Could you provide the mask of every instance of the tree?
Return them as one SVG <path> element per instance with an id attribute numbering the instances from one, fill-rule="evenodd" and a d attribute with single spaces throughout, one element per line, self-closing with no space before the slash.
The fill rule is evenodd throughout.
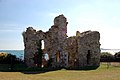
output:
<path id="1" fill-rule="evenodd" d="M 21 59 L 17 58 L 16 56 L 9 53 L 3 53 L 5 52 L 1 53 L 0 54 L 0 64 L 9 64 L 10 65 L 9 69 L 12 71 L 15 65 L 15 64 L 22 63 Z"/>
<path id="2" fill-rule="evenodd" d="M 0 63 L 3 64 L 11 64 L 11 60 L 12 58 L 12 62 L 15 63 L 17 62 L 17 57 L 14 55 L 7 53 L 2 53 L 0 56 Z"/>
<path id="3" fill-rule="evenodd" d="M 119 52 L 115 53 L 114 57 L 115 55 L 115 60 L 118 61 L 120 61 L 120 52 Z"/>
<path id="4" fill-rule="evenodd" d="M 42 60 L 43 52 L 41 48 L 42 42 L 41 44 L 41 40 L 39 40 L 37 44 L 38 48 L 37 47 L 37 51 L 34 55 L 33 59 L 35 64 L 37 64 L 37 67 L 41 67 L 42 65 Z"/>

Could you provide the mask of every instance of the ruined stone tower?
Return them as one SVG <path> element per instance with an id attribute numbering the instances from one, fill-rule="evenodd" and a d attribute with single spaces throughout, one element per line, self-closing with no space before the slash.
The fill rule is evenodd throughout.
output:
<path id="1" fill-rule="evenodd" d="M 54 25 L 52 26 L 51 27 L 48 32 L 44 32 L 41 30 L 37 31 L 31 27 L 28 27 L 26 31 L 24 33 L 23 31 L 24 45 L 25 46 L 24 55 L 25 63 L 30 67 L 35 67 L 35 65 L 33 59 L 32 59 L 37 50 L 37 44 L 38 42 L 43 40 L 44 42 L 44 48 L 45 52 L 49 55 L 49 60 L 51 61 L 47 61 L 48 63 L 52 65 L 48 67 L 51 67 L 58 68 L 62 67 L 67 68 L 76 68 L 88 66 L 99 66 L 100 64 L 100 46 L 99 39 L 100 41 L 100 36 L 99 32 L 95 31 L 88 31 L 81 33 L 78 31 L 76 32 L 76 36 L 68 37 L 67 36 L 67 23 L 68 25 L 67 19 L 63 16 L 65 15 L 60 15 L 56 17 L 55 17 L 54 21 Z"/>

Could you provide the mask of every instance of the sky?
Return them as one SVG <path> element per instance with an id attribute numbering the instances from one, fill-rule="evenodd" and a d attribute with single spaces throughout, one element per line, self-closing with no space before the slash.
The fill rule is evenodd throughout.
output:
<path id="1" fill-rule="evenodd" d="M 119 37 L 120 31 L 120 0 L 0 0 L 0 47 L 1 51 L 3 49 L 8 50 L 6 49 L 18 50 L 22 50 L 24 49 L 24 45 L 23 41 L 22 32 L 26 30 L 27 27 L 32 26 L 34 29 L 39 30 L 47 31 L 53 24 L 54 17 L 55 17 L 61 14 L 65 14 L 63 15 L 67 18 L 68 24 L 68 33 L 67 31 L 68 36 L 73 36 L 77 33 L 75 32 L 78 31 L 83 32 L 89 30 L 95 31 L 99 31 L 100 33 L 101 39 L 100 37 L 101 48 L 114 49 L 120 49 L 120 35 Z"/>

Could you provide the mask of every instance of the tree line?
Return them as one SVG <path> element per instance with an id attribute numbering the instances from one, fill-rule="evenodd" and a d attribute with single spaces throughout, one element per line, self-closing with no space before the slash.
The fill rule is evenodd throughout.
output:
<path id="1" fill-rule="evenodd" d="M 120 62 L 120 52 L 118 52 L 113 55 L 111 53 L 107 52 L 102 52 L 101 55 L 100 61 L 103 62 Z"/>

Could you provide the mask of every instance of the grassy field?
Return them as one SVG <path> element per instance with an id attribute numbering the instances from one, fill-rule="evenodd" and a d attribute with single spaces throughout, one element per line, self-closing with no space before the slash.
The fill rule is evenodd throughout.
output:
<path id="1" fill-rule="evenodd" d="M 31 74 L 27 73 L 17 72 L 0 72 L 0 80 L 120 80 L 120 63 L 112 63 L 107 70 L 107 66 L 106 63 L 102 63 L 100 67 L 98 69 L 94 70 L 85 70 L 87 71 L 83 70 L 67 70 L 63 69 L 61 70 L 53 71 L 42 73 L 38 72 L 38 73 L 31 72 Z"/>

